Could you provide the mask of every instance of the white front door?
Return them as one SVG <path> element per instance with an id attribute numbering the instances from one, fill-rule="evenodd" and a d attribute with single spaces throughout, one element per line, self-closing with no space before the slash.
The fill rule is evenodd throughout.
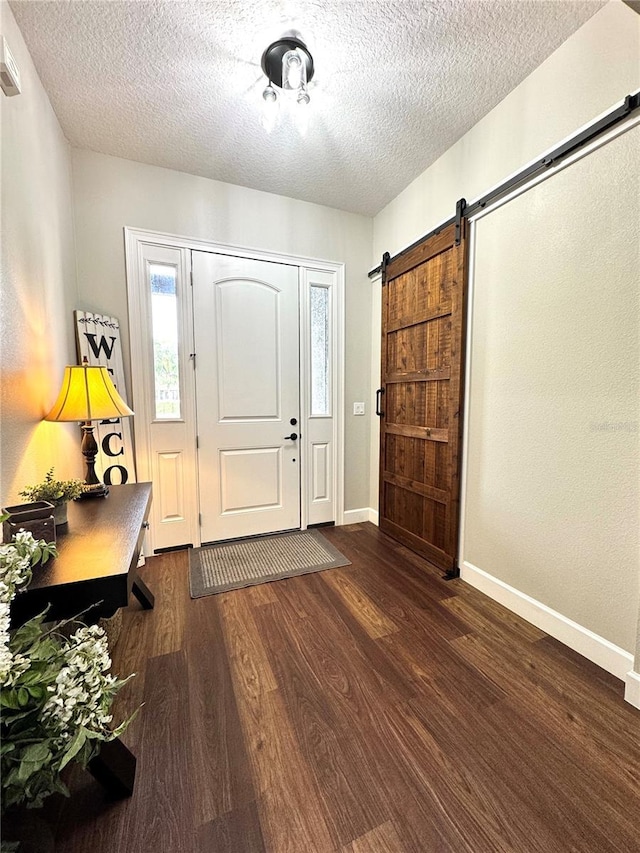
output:
<path id="1" fill-rule="evenodd" d="M 198 251 L 192 252 L 198 453 L 199 499 L 202 543 L 300 527 L 300 483 L 299 318 L 298 267 Z"/>

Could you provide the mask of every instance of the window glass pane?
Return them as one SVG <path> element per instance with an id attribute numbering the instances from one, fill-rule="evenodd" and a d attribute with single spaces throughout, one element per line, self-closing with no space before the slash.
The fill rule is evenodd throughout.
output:
<path id="1" fill-rule="evenodd" d="M 155 403 L 155 419 L 169 419 L 180 418 L 180 398 L 179 375 L 177 298 L 176 285 L 177 274 L 174 266 L 161 264 L 149 264 L 150 276 L 153 343 Z"/>
<path id="2" fill-rule="evenodd" d="M 330 415 L 330 410 L 329 315 L 329 289 L 321 286 L 311 286 L 310 290 L 311 334 L 311 415 Z"/>

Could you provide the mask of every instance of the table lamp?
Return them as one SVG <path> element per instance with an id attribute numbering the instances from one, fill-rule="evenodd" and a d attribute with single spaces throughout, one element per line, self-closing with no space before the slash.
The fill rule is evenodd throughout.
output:
<path id="1" fill-rule="evenodd" d="M 61 422 L 80 422 L 82 431 L 81 451 L 85 459 L 87 470 L 85 481 L 85 490 L 81 498 L 94 497 L 105 497 L 109 490 L 98 478 L 95 471 L 95 461 L 98 450 L 98 446 L 94 437 L 92 421 L 126 417 L 134 414 L 119 394 L 112 382 L 106 366 L 89 366 L 85 355 L 82 366 L 66 366 L 61 389 L 57 400 L 49 413 L 45 416 L 45 420 Z"/>

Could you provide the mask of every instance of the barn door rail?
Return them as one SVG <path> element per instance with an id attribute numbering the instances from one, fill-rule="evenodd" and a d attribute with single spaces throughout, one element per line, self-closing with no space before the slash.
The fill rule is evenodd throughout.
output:
<path id="1" fill-rule="evenodd" d="M 640 91 L 625 96 L 623 103 L 563 143 L 540 159 L 532 163 L 469 205 L 463 198 L 458 201 L 456 207 L 456 214 L 390 258 L 389 253 L 385 253 L 382 263 L 368 273 L 368 278 L 374 278 L 386 268 L 390 262 L 394 261 L 411 251 L 423 242 L 436 235 L 452 224 L 456 224 L 456 245 L 459 245 L 460 224 L 462 217 L 471 218 L 489 205 L 494 203 L 553 166 L 575 153 L 601 135 L 640 110 Z"/>

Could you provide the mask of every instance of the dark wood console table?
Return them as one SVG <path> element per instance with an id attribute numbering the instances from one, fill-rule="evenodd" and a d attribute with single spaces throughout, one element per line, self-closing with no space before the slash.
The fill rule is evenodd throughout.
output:
<path id="1" fill-rule="evenodd" d="M 128 605 L 129 596 L 132 592 L 146 610 L 154 607 L 154 596 L 137 575 L 137 566 L 151 503 L 151 483 L 111 486 L 108 497 L 69 503 L 68 509 L 68 525 L 57 532 L 58 557 L 34 568 L 32 580 L 27 590 L 17 595 L 11 606 L 11 625 L 17 627 L 49 606 L 47 619 L 58 620 L 70 618 L 91 607 L 81 620 L 90 623 L 101 617 L 110 617 L 119 608 Z M 136 758 L 120 739 L 103 744 L 99 755 L 90 762 L 89 771 L 104 787 L 111 799 L 132 795 L 135 777 Z"/>
<path id="2" fill-rule="evenodd" d="M 58 557 L 34 568 L 32 581 L 26 591 L 18 594 L 12 603 L 11 612 L 12 627 L 18 626 L 50 605 L 46 619 L 57 620 L 69 618 L 91 606 L 83 621 L 95 622 L 99 617 L 109 617 L 119 608 L 127 605 L 131 591 L 146 609 L 153 609 L 154 597 L 137 574 L 137 566 L 151 503 L 151 483 L 111 486 L 108 497 L 68 503 L 68 525 L 57 530 Z"/>

